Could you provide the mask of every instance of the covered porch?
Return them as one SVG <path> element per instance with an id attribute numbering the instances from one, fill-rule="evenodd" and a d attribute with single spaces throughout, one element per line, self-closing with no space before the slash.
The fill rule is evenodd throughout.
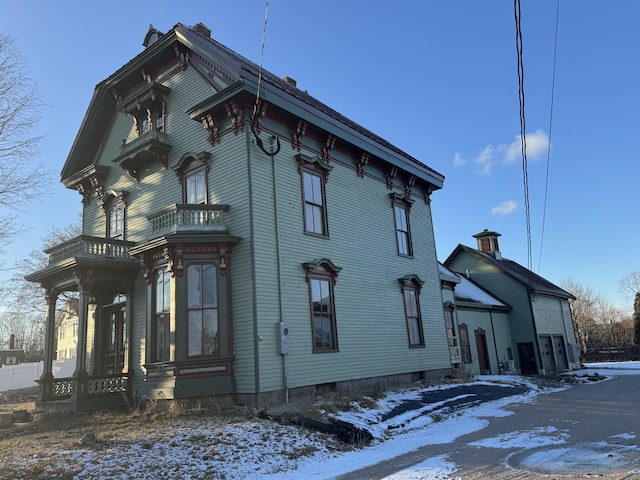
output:
<path id="1" fill-rule="evenodd" d="M 43 374 L 39 380 L 38 408 L 76 412 L 125 406 L 130 391 L 131 357 L 129 333 L 131 329 L 130 321 L 133 302 L 133 284 L 140 269 L 140 262 L 128 252 L 134 243 L 121 240 L 81 235 L 46 250 L 49 260 L 47 267 L 26 276 L 27 280 L 39 283 L 45 290 L 47 307 Z M 78 296 L 78 320 L 75 370 L 71 378 L 54 378 L 52 368 L 56 350 L 56 310 L 60 295 L 67 292 Z"/>

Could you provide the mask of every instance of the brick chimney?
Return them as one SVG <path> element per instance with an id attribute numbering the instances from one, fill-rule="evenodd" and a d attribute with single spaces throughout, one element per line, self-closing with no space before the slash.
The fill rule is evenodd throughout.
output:
<path id="1" fill-rule="evenodd" d="M 478 249 L 480 251 L 494 256 L 497 260 L 501 260 L 502 258 L 499 248 L 498 242 L 498 238 L 501 234 L 492 231 L 488 231 L 488 229 L 484 229 L 484 232 L 479 233 L 472 236 L 477 239 Z"/>
<path id="2" fill-rule="evenodd" d="M 211 33 L 212 31 L 207 26 L 200 22 L 197 22 L 193 27 L 194 30 L 203 35 L 209 38 L 211 37 Z"/>
<path id="3" fill-rule="evenodd" d="M 288 76 L 284 76 L 286 77 L 283 77 L 283 80 L 290 85 L 297 87 L 297 81 L 294 79 Z"/>

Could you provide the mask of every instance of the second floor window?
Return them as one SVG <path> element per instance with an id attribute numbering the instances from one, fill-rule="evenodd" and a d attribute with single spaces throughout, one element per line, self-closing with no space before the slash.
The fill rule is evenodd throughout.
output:
<path id="1" fill-rule="evenodd" d="M 209 199 L 208 184 L 209 162 L 211 155 L 209 152 L 204 151 L 197 154 L 189 152 L 182 157 L 179 163 L 174 169 L 182 185 L 183 197 L 183 203 L 192 205 L 207 204 Z"/>
<path id="2" fill-rule="evenodd" d="M 324 187 L 322 177 L 311 172 L 303 171 L 302 174 L 304 205 L 305 232 L 326 236 L 326 216 Z"/>
<path id="3" fill-rule="evenodd" d="M 409 220 L 409 213 L 412 202 L 408 197 L 404 196 L 401 197 L 395 194 L 391 194 L 393 208 L 396 233 L 397 249 L 398 255 L 405 256 L 413 256 L 411 234 Z"/>
<path id="4" fill-rule="evenodd" d="M 324 162 L 319 158 L 313 158 L 303 154 L 299 154 L 295 156 L 299 164 L 299 172 L 301 176 L 303 208 L 304 232 L 308 234 L 319 236 L 328 237 L 329 235 L 327 211 L 326 186 L 329 174 L 332 168 L 328 163 Z"/>
<path id="5" fill-rule="evenodd" d="M 128 192 L 124 191 L 121 192 L 109 191 L 104 196 L 102 200 L 102 205 L 106 215 L 106 238 L 125 240 L 126 226 L 126 212 Z"/>
<path id="6" fill-rule="evenodd" d="M 124 206 L 120 205 L 115 205 L 109 209 L 108 214 L 108 237 L 115 239 L 124 239 Z"/>
<path id="7" fill-rule="evenodd" d="M 184 177 L 185 204 L 207 204 L 207 198 L 206 172 L 204 168 L 200 168 L 193 171 L 187 172 Z"/>

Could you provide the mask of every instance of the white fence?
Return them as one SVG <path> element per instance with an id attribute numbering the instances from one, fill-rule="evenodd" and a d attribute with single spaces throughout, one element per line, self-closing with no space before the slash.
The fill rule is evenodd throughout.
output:
<path id="1" fill-rule="evenodd" d="M 43 362 L 27 363 L 13 365 L 5 365 L 0 368 L 0 391 L 6 391 L 32 387 L 37 386 L 35 380 L 39 379 L 43 371 Z M 75 358 L 68 360 L 53 361 L 53 374 L 55 378 L 60 378 L 71 377 L 75 369 Z"/>

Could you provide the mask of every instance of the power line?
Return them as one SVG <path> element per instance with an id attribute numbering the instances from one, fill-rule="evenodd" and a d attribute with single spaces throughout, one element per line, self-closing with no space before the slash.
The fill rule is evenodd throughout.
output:
<path id="1" fill-rule="evenodd" d="M 555 87 L 556 66 L 557 54 L 558 32 L 560 0 L 557 0 L 556 15 L 555 34 L 554 45 L 553 66 L 550 109 L 547 161 L 546 171 L 545 188 L 541 236 L 540 245 L 540 252 L 539 256 L 538 273 L 540 270 L 544 238 L 546 218 L 547 201 L 550 165 L 550 154 L 553 118 L 554 97 Z"/>
<path id="2" fill-rule="evenodd" d="M 531 235 L 530 206 L 529 200 L 528 177 L 528 170 L 526 148 L 526 132 L 525 109 L 524 80 L 523 53 L 521 22 L 521 11 L 520 0 L 514 0 L 514 13 L 516 28 L 516 45 L 518 64 L 518 79 L 520 118 L 521 147 L 524 194 L 524 198 L 526 217 L 528 257 L 528 269 L 532 270 Z"/>

